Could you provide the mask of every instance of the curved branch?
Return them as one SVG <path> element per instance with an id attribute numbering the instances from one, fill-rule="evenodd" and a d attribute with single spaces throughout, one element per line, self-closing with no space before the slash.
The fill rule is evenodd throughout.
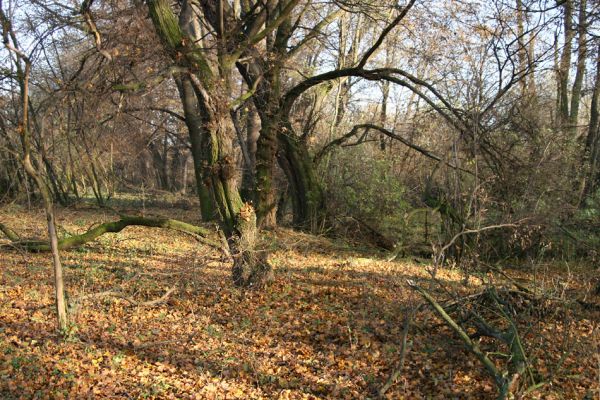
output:
<path id="1" fill-rule="evenodd" d="M 82 234 L 72 236 L 59 240 L 58 247 L 61 251 L 79 247 L 86 243 L 94 240 L 105 233 L 117 233 L 129 226 L 142 226 L 171 229 L 189 234 L 193 236 L 200 242 L 215 248 L 222 249 L 220 244 L 207 238 L 209 231 L 204 228 L 181 221 L 162 217 L 152 218 L 122 215 L 120 219 L 116 221 L 103 223 L 93 228 Z M 20 240 L 16 234 L 4 226 L 0 224 L 0 229 L 12 242 L 11 246 L 33 252 L 45 252 L 50 251 L 50 247 L 47 242 L 38 240 Z"/>
<path id="2" fill-rule="evenodd" d="M 358 67 L 350 67 L 326 72 L 309 78 L 298 84 L 288 91 L 282 99 L 282 108 L 284 115 L 289 114 L 294 103 L 300 95 L 309 89 L 324 82 L 344 77 L 353 76 L 362 78 L 371 81 L 379 81 L 383 80 L 391 82 L 407 88 L 421 98 L 461 133 L 462 132 L 469 129 L 463 118 L 458 108 L 454 107 L 430 84 L 400 69 L 394 68 L 383 68 L 368 70 Z M 422 91 L 417 86 L 423 87 L 432 93 L 432 98 Z M 443 104 L 436 104 L 434 98 Z M 399 77 L 393 75 L 399 75 L 407 79 L 406 80 Z M 449 111 L 452 115 L 446 112 L 445 109 Z"/>
<path id="3" fill-rule="evenodd" d="M 446 161 L 439 156 L 422 147 L 415 144 L 390 130 L 374 124 L 360 124 L 354 126 L 350 132 L 337 139 L 334 140 L 326 145 L 315 157 L 315 161 L 317 162 L 329 151 L 335 146 L 341 145 L 350 138 L 356 135 L 357 131 L 361 129 L 365 129 L 367 134 L 369 130 L 375 130 L 380 132 L 387 136 L 400 142 L 410 148 L 429 158 L 439 162 L 443 162 L 449 166 L 467 173 L 472 174 L 471 171 L 458 167 L 453 164 Z"/>
<path id="4" fill-rule="evenodd" d="M 372 130 L 376 130 L 391 138 L 399 141 L 410 148 L 411 148 L 431 159 L 438 161 L 443 161 L 440 157 L 400 136 L 393 132 L 375 124 L 370 124 L 361 124 L 355 125 L 349 133 L 339 138 L 334 140 L 325 146 L 315 157 L 317 161 L 335 146 L 340 145 L 355 135 L 359 129 Z"/>

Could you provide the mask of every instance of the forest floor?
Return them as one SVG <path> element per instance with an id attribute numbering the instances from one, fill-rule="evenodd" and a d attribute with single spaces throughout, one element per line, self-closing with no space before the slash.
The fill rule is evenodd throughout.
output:
<path id="1" fill-rule="evenodd" d="M 433 285 L 425 265 L 416 260 L 387 262 L 377 251 L 358 251 L 343 243 L 282 229 L 267 233 L 263 246 L 275 268 L 275 280 L 263 290 L 242 291 L 231 284 L 229 266 L 217 251 L 201 245 L 185 234 L 159 229 L 130 227 L 118 234 L 108 234 L 80 249 L 62 252 L 68 297 L 73 304 L 71 333 L 65 338 L 57 333 L 53 305 L 53 279 L 49 255 L 0 250 L 0 399 L 26 398 L 55 399 L 65 398 L 248 399 L 369 399 L 387 380 L 399 361 L 405 316 L 424 300 L 407 286 L 406 279 L 416 280 L 440 301 L 448 297 Z M 531 376 L 539 386 L 523 380 L 521 392 L 530 391 L 522 398 L 565 399 L 599 398 L 600 361 L 599 298 L 589 293 L 598 272 L 582 265 L 552 263 L 504 270 L 520 282 L 534 284 L 562 301 L 529 318 L 520 328 L 530 365 Z M 462 345 L 455 334 L 427 307 L 420 307 L 409 330 L 405 364 L 398 380 L 387 392 L 386 399 L 495 399 L 497 389 L 480 364 Z M 0 208 L 0 221 L 27 237 L 46 237 L 43 212 L 13 205 Z M 60 233 L 83 232 L 95 223 L 117 219 L 110 212 L 97 209 L 59 209 L 57 213 Z M 464 295 L 483 290 L 479 279 L 471 278 L 465 288 L 460 269 L 439 270 L 437 279 Z M 197 213 L 172 208 L 146 209 L 146 214 L 159 214 L 197 223 Z M 162 297 L 169 288 L 177 288 L 164 302 L 148 308 L 102 292 L 118 293 L 140 302 Z M 581 307 L 573 300 L 585 298 L 589 307 Z M 499 354 L 493 359 L 500 365 L 506 361 Z"/>

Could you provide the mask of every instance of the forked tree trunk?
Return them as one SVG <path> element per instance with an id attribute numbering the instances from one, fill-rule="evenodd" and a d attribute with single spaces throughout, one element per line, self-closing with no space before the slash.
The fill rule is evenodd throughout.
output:
<path id="1" fill-rule="evenodd" d="M 270 267 L 265 261 L 255 258 L 256 230 L 256 215 L 252 206 L 243 202 L 237 187 L 235 155 L 233 145 L 236 134 L 229 111 L 227 65 L 222 65 L 212 68 L 202 49 L 197 46 L 199 33 L 194 22 L 197 17 L 190 2 L 184 2 L 179 22 L 167 0 L 148 0 L 148 6 L 153 24 L 167 51 L 178 65 L 187 71 L 180 74 L 177 80 L 191 141 L 198 187 L 207 187 L 218 214 L 221 227 L 225 233 L 233 261 L 232 276 L 234 283 L 239 286 L 261 286 L 270 276 Z M 219 62 L 223 63 L 225 58 L 219 57 Z"/>
<path id="2" fill-rule="evenodd" d="M 212 99 L 204 95 L 205 104 L 203 113 L 206 119 L 205 126 L 212 128 L 207 130 L 205 140 L 210 156 L 204 170 L 204 180 L 210 182 L 210 188 L 220 216 L 221 226 L 226 236 L 233 262 L 232 271 L 232 278 L 235 285 L 249 287 L 260 287 L 271 278 L 272 270 L 265 257 L 259 257 L 260 252 L 256 252 L 257 234 L 257 217 L 253 206 L 243 202 L 237 187 L 236 176 L 236 166 L 233 145 L 233 141 L 236 136 L 233 124 L 225 107 L 226 103 L 217 99 Z"/>

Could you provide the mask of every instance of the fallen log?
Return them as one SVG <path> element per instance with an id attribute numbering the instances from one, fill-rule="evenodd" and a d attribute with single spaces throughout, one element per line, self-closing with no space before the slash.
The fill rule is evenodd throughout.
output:
<path id="1" fill-rule="evenodd" d="M 141 226 L 170 229 L 191 235 L 197 240 L 202 243 L 218 249 L 223 249 L 221 244 L 208 238 L 210 231 L 204 228 L 181 221 L 162 217 L 147 217 L 122 215 L 120 219 L 116 221 L 103 223 L 90 229 L 84 233 L 67 237 L 59 240 L 58 245 L 59 250 L 67 250 L 79 247 L 98 238 L 100 236 L 106 233 L 117 233 L 129 226 Z M 50 246 L 48 242 L 40 240 L 32 240 L 22 239 L 11 229 L 0 223 L 0 230 L 12 243 L 1 247 L 16 248 L 32 252 L 45 252 L 50 251 Z"/>
<path id="2" fill-rule="evenodd" d="M 1 223 L 0 224 L 0 232 L 4 233 L 8 239 L 12 241 L 12 242 L 16 242 L 20 240 L 20 237 L 12 230 L 5 225 Z"/>

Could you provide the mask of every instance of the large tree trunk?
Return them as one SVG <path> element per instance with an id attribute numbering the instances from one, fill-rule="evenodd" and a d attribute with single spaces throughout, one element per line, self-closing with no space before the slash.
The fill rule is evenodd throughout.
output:
<path id="1" fill-rule="evenodd" d="M 200 33 L 197 29 L 197 16 L 190 2 L 184 2 L 179 21 L 175 16 L 168 0 L 149 0 L 148 5 L 153 24 L 166 49 L 176 63 L 187 71 L 181 73 L 177 79 L 191 141 L 198 186 L 204 185 L 209 191 L 218 214 L 221 227 L 226 236 L 233 262 L 232 277 L 235 284 L 241 286 L 261 286 L 270 275 L 270 268 L 266 260 L 257 259 L 255 249 L 257 231 L 255 209 L 251 205 L 243 203 L 237 185 L 235 156 L 233 144 L 237 135 L 231 118 L 229 106 L 229 68 L 224 57 L 219 57 L 219 64 L 216 68 L 211 66 L 202 49 L 198 47 Z"/>
<path id="2" fill-rule="evenodd" d="M 226 237 L 233 260 L 232 275 L 233 282 L 238 286 L 253 287 L 262 286 L 271 276 L 271 270 L 270 266 L 264 257 L 257 257 L 260 253 L 255 251 L 257 239 L 257 219 L 255 211 L 252 205 L 243 202 L 237 187 L 236 176 L 236 167 L 233 146 L 233 141 L 236 136 L 233 124 L 226 109 L 227 103 L 222 100 L 210 98 L 203 94 L 205 104 L 202 106 L 204 110 L 205 126 L 208 127 L 206 145 L 209 150 L 210 157 L 204 171 L 204 179 L 210 182 L 210 188 L 221 218 L 221 225 Z"/>
<path id="3" fill-rule="evenodd" d="M 262 126 L 257 148 L 256 157 L 257 209 L 259 226 L 264 227 L 272 227 L 276 225 L 276 221 L 277 199 L 274 184 L 274 174 L 277 149 L 277 127 L 276 123 L 273 119 L 269 120 L 265 118 L 262 123 Z"/>
<path id="4" fill-rule="evenodd" d="M 319 184 L 312 159 L 305 144 L 295 135 L 291 129 L 291 125 L 287 124 L 288 128 L 279 132 L 278 137 L 279 143 L 281 150 L 278 156 L 279 163 L 285 173 L 288 180 L 293 209 L 293 221 L 295 226 L 306 229 L 312 229 L 317 227 L 323 216 L 324 206 L 323 192 Z"/>
<path id="5" fill-rule="evenodd" d="M 272 227 L 276 225 L 276 215 L 277 199 L 274 184 L 274 176 L 277 148 L 278 150 L 277 133 L 280 127 L 279 99 L 280 89 L 280 67 L 273 67 L 265 73 L 265 82 L 261 87 L 259 92 L 255 97 L 255 103 L 261 119 L 261 126 L 260 135 L 257 142 L 256 159 L 256 192 L 258 225 L 264 227 Z"/>
<path id="6" fill-rule="evenodd" d="M 256 188 L 256 162 L 257 144 L 260 133 L 261 126 L 260 119 L 255 107 L 251 104 L 249 104 L 246 116 L 246 134 L 245 143 L 247 151 L 248 161 L 243 170 L 242 181 L 242 198 L 246 201 L 251 202 L 255 202 Z"/>

